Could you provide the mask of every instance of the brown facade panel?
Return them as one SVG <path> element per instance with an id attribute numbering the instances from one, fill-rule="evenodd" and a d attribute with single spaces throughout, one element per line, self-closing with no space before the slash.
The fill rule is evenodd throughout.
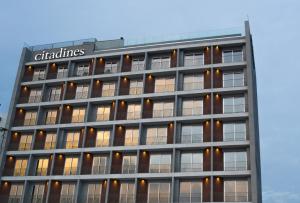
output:
<path id="1" fill-rule="evenodd" d="M 114 141 L 114 146 L 124 146 L 125 138 L 125 131 L 126 131 L 125 127 L 119 126 L 117 128 L 116 126 Z"/>
<path id="2" fill-rule="evenodd" d="M 5 203 L 9 201 L 9 196 L 11 188 L 11 183 L 9 182 L 2 181 L 0 187 L 0 202 L 3 203 L 1 202 Z"/>
<path id="3" fill-rule="evenodd" d="M 224 201 L 224 197 L 223 180 L 221 177 L 215 177 L 213 181 L 214 183 L 213 187 L 214 189 L 213 194 L 213 198 L 214 202 L 222 202 Z"/>
<path id="4" fill-rule="evenodd" d="M 136 202 L 147 202 L 148 192 L 148 182 L 149 181 L 141 179 L 143 180 L 138 180 L 137 193 L 136 198 Z"/>
<path id="5" fill-rule="evenodd" d="M 177 67 L 177 51 L 175 50 L 173 50 L 171 54 L 171 67 Z"/>
<path id="6" fill-rule="evenodd" d="M 65 156 L 60 154 L 59 154 L 55 156 L 53 173 L 55 175 L 62 175 L 63 173 L 65 161 Z"/>
<path id="7" fill-rule="evenodd" d="M 101 198 L 100 203 L 105 203 L 106 194 L 107 186 L 107 180 L 104 180 L 102 184 Z"/>
<path id="8" fill-rule="evenodd" d="M 221 114 L 223 111 L 223 103 L 222 96 L 218 94 L 216 94 L 215 96 L 214 94 L 213 109 L 214 114 Z"/>
<path id="9" fill-rule="evenodd" d="M 104 72 L 105 63 L 105 59 L 104 58 L 100 58 L 96 60 L 95 74 L 103 74 Z"/>
<path id="10" fill-rule="evenodd" d="M 211 152 L 210 148 L 206 148 L 203 152 L 203 171 L 211 171 Z"/>
<path id="11" fill-rule="evenodd" d="M 21 134 L 16 132 L 12 132 L 10 138 L 9 150 L 18 150 L 21 136 Z"/>
<path id="12" fill-rule="evenodd" d="M 150 159 L 150 155 L 149 152 L 144 151 L 140 153 L 139 158 L 139 166 L 138 166 L 139 168 L 138 169 L 139 173 L 147 173 L 149 170 Z"/>
<path id="13" fill-rule="evenodd" d="M 63 184 L 59 181 L 53 181 L 51 182 L 50 191 L 49 198 L 49 202 L 60 202 L 60 197 L 62 185 Z"/>
<path id="14" fill-rule="evenodd" d="M 132 57 L 128 55 L 125 55 L 123 59 L 123 61 L 122 70 L 120 71 L 125 72 L 129 72 L 131 71 L 132 61 Z"/>
<path id="15" fill-rule="evenodd" d="M 29 66 L 25 67 L 25 68 L 22 81 L 26 82 L 27 81 L 32 81 L 34 69 L 32 66 Z"/>
<path id="16" fill-rule="evenodd" d="M 74 99 L 76 94 L 76 90 L 77 84 L 72 82 L 69 82 L 67 85 L 67 91 L 66 89 L 65 99 L 68 100 Z"/>
<path id="17" fill-rule="evenodd" d="M 84 153 L 83 156 L 82 165 L 82 169 L 81 174 L 91 174 L 93 161 L 93 155 L 89 153 Z"/>
<path id="18" fill-rule="evenodd" d="M 175 124 L 171 123 L 168 125 L 167 132 L 167 144 L 173 144 L 174 134 L 174 125 Z"/>
<path id="19" fill-rule="evenodd" d="M 121 173 L 122 169 L 122 153 L 118 152 L 114 152 L 112 157 L 111 172 L 113 174 L 117 174 Z"/>
<path id="20" fill-rule="evenodd" d="M 13 176 L 14 172 L 15 165 L 16 159 L 15 157 L 11 156 L 7 156 L 6 158 L 5 167 L 3 173 L 4 176 Z"/>
<path id="21" fill-rule="evenodd" d="M 213 49 L 213 62 L 214 64 L 221 63 L 222 63 L 222 48 L 218 46 L 214 46 Z"/>
<path id="22" fill-rule="evenodd" d="M 70 123 L 71 121 L 73 109 L 74 108 L 69 105 L 65 105 L 64 107 L 63 105 L 62 117 L 61 122 L 64 123 Z"/>
<path id="23" fill-rule="evenodd" d="M 211 183 L 210 178 L 204 178 L 203 181 L 203 202 L 210 202 L 211 187 Z"/>
<path id="24" fill-rule="evenodd" d="M 214 166 L 213 170 L 216 171 L 223 171 L 223 150 L 220 148 L 214 148 L 213 160 L 214 160 L 213 166 Z"/>
<path id="25" fill-rule="evenodd" d="M 121 78 L 120 83 L 119 91 L 119 95 L 128 95 L 129 93 L 130 84 L 130 80 L 129 79 L 124 77 L 125 78 Z"/>
<path id="26" fill-rule="evenodd" d="M 213 78 L 214 82 L 213 81 L 214 85 L 214 88 L 222 88 L 223 86 L 223 79 L 222 75 L 223 75 L 221 70 L 220 69 L 216 69 L 214 72 Z"/>
<path id="27" fill-rule="evenodd" d="M 204 73 L 204 89 L 208 89 L 211 88 L 211 71 L 210 70 L 206 70 Z"/>
<path id="28" fill-rule="evenodd" d="M 203 122 L 203 142 L 211 142 L 211 126 L 210 121 L 205 121 L 207 122 Z"/>
<path id="29" fill-rule="evenodd" d="M 210 95 L 206 95 L 203 99 L 203 114 L 211 114 L 211 97 Z"/>
<path id="30" fill-rule="evenodd" d="M 119 101 L 118 105 L 117 116 L 117 120 L 126 120 L 127 114 L 127 102 L 123 101 Z"/>
<path id="31" fill-rule="evenodd" d="M 95 147 L 96 137 L 96 133 L 97 133 L 95 129 L 93 128 L 89 128 L 87 131 L 86 139 L 85 143 L 85 147 Z"/>
<path id="32" fill-rule="evenodd" d="M 107 202 L 112 203 L 119 203 L 119 198 L 120 186 L 120 182 L 116 180 L 111 180 L 109 190 L 108 200 L 110 200 Z"/>
<path id="33" fill-rule="evenodd" d="M 103 83 L 99 80 L 95 80 L 93 83 L 92 92 L 92 96 L 93 98 L 97 97 L 101 97 L 102 95 L 102 87 Z"/>
<path id="34" fill-rule="evenodd" d="M 207 64 L 211 64 L 211 49 L 208 47 L 207 46 L 204 50 L 204 64 L 206 65 Z"/>
<path id="35" fill-rule="evenodd" d="M 155 85 L 155 80 L 154 76 L 150 75 L 148 75 L 145 80 L 145 87 L 144 92 L 147 93 L 154 93 Z"/>
<path id="36" fill-rule="evenodd" d="M 143 110 L 143 118 L 152 118 L 153 110 L 153 101 L 149 99 L 145 99 L 144 101 Z"/>
<path id="37" fill-rule="evenodd" d="M 215 122 L 214 123 L 214 141 L 217 142 L 223 141 L 223 123 L 221 121 L 217 121 Z"/>

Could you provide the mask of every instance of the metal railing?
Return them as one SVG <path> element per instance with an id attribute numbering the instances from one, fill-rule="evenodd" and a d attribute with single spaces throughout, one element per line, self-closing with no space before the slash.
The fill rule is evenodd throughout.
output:
<path id="1" fill-rule="evenodd" d="M 56 124 L 57 120 L 57 117 L 46 117 L 45 124 L 46 125 L 52 125 Z"/>
<path id="2" fill-rule="evenodd" d="M 181 143 L 189 144 L 194 143 L 202 143 L 203 141 L 203 134 L 192 134 L 186 135 L 182 134 L 181 137 Z"/>
<path id="3" fill-rule="evenodd" d="M 41 203 L 45 202 L 45 198 L 44 195 L 34 195 L 32 198 L 32 202 L 30 203 Z"/>
<path id="4" fill-rule="evenodd" d="M 194 82 L 188 83 L 184 82 L 183 85 L 183 90 L 185 91 L 196 90 L 200 90 L 204 89 L 204 82 Z"/>
<path id="5" fill-rule="evenodd" d="M 3 202 L 5 202 L 5 200 L 7 200 L 8 203 L 21 203 L 23 200 L 22 195 L 10 195 L 7 197 L 3 197 L 2 195 L 1 200 L 2 198 L 5 199 Z M 2 202 L 2 200 L 0 201 Z"/>
<path id="6" fill-rule="evenodd" d="M 60 202 L 58 203 L 75 203 L 75 197 L 72 195 L 60 195 Z"/>
<path id="7" fill-rule="evenodd" d="M 30 150 L 31 148 L 32 143 L 19 143 L 19 145 L 18 150 L 23 151 Z"/>
<path id="8" fill-rule="evenodd" d="M 66 141 L 65 144 L 65 149 L 72 149 L 79 148 L 79 140 L 77 141 Z"/>
<path id="9" fill-rule="evenodd" d="M 248 192 L 226 192 L 222 195 L 224 195 L 224 202 L 248 202 L 249 198 L 249 196 Z M 217 195 L 221 195 L 223 194 L 218 194 L 217 192 Z"/>
<path id="10" fill-rule="evenodd" d="M 240 87 L 245 86 L 244 82 L 244 78 L 239 78 L 237 79 L 228 79 L 224 80 L 223 78 L 223 86 L 224 88 L 235 87 Z"/>
<path id="11" fill-rule="evenodd" d="M 231 113 L 239 113 L 246 112 L 246 105 L 244 104 L 240 104 L 238 105 L 223 105 L 223 112 L 224 114 Z"/>
<path id="12" fill-rule="evenodd" d="M 152 117 L 154 118 L 158 118 L 171 117 L 173 116 L 173 111 L 175 110 L 171 109 L 163 109 L 161 110 L 154 110 L 151 112 L 144 111 L 146 112 L 144 112 L 145 114 L 150 113 L 152 113 Z"/>
<path id="13" fill-rule="evenodd" d="M 165 136 L 163 136 L 149 137 L 150 136 L 146 137 L 146 144 L 149 145 L 163 144 L 167 144 L 167 135 Z"/>
<path id="14" fill-rule="evenodd" d="M 13 176 L 25 176 L 26 172 L 26 168 L 22 168 L 16 169 L 15 167 L 13 174 Z"/>
<path id="15" fill-rule="evenodd" d="M 222 63 L 229 63 L 240 62 L 244 61 L 243 54 L 242 52 L 234 52 L 230 54 L 222 54 Z"/>
<path id="16" fill-rule="evenodd" d="M 122 167 L 122 173 L 125 174 L 131 174 L 136 172 L 136 165 L 134 164 L 123 164 Z"/>
<path id="17" fill-rule="evenodd" d="M 166 193 L 160 192 L 159 193 L 155 192 L 155 193 L 150 192 L 148 196 L 148 203 L 170 203 L 170 193 Z"/>
<path id="18" fill-rule="evenodd" d="M 179 196 L 179 201 L 175 203 L 201 203 L 202 201 L 202 194 L 200 193 L 190 192 L 192 193 L 180 193 Z"/>
<path id="19" fill-rule="evenodd" d="M 180 171 L 183 172 L 192 172 L 203 171 L 203 163 L 181 163 L 180 167 L 181 165 Z"/>
<path id="20" fill-rule="evenodd" d="M 149 173 L 170 173 L 171 171 L 171 164 L 151 164 L 150 162 L 149 169 Z"/>
<path id="21" fill-rule="evenodd" d="M 173 85 L 155 85 L 155 93 L 159 93 L 170 92 L 174 92 L 175 90 L 175 84 Z"/>
<path id="22" fill-rule="evenodd" d="M 95 194 L 88 194 L 86 199 L 86 203 L 100 203 L 101 199 L 101 195 Z"/>
<path id="23" fill-rule="evenodd" d="M 247 168 L 247 161 L 228 161 L 224 162 L 224 171 L 243 171 L 247 170 L 248 166 Z"/>
<path id="24" fill-rule="evenodd" d="M 112 90 L 102 90 L 102 92 L 101 96 L 104 97 L 108 97 L 115 96 L 115 94 L 116 90 L 114 89 Z"/>
<path id="25" fill-rule="evenodd" d="M 105 165 L 101 165 L 99 166 L 92 166 L 91 173 L 92 174 L 104 174 L 108 173 L 107 168 L 107 166 Z"/>
<path id="26" fill-rule="evenodd" d="M 103 114 L 97 114 L 96 117 L 96 121 L 106 121 L 110 120 L 110 113 L 105 113 Z"/>
<path id="27" fill-rule="evenodd" d="M 47 176 L 48 174 L 48 168 L 37 168 L 36 175 L 37 176 Z"/>
<path id="28" fill-rule="evenodd" d="M 229 141 L 227 142 L 232 141 L 245 141 L 246 139 L 246 131 L 242 131 L 238 132 L 223 132 L 223 141 L 225 142 Z"/>
<path id="29" fill-rule="evenodd" d="M 119 203 L 135 203 L 135 194 L 120 194 L 119 201 Z"/>
<path id="30" fill-rule="evenodd" d="M 182 108 L 182 116 L 193 116 L 202 115 L 203 113 L 203 107 L 201 106 L 202 107 L 187 108 Z"/>

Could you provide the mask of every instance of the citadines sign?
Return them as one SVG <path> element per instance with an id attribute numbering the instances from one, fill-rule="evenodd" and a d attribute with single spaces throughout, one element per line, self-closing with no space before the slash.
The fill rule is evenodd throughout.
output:
<path id="1" fill-rule="evenodd" d="M 74 49 L 60 48 L 60 50 L 55 52 L 42 51 L 41 53 L 38 53 L 34 55 L 34 60 L 37 61 L 48 60 L 64 58 L 72 57 L 81 56 L 85 55 L 85 49 Z"/>

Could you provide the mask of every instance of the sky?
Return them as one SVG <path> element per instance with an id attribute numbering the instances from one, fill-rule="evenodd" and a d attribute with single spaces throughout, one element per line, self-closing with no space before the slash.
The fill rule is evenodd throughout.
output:
<path id="1" fill-rule="evenodd" d="M 99 40 L 114 39 L 122 37 L 129 39 L 149 38 L 155 36 L 168 36 L 185 33 L 195 33 L 205 30 L 242 26 L 245 20 L 249 19 L 253 38 L 257 76 L 262 173 L 263 203 L 300 203 L 300 189 L 298 185 L 300 181 L 300 156 L 298 151 L 300 139 L 300 126 L 298 122 L 300 111 L 298 107 L 300 98 L 299 83 L 300 66 L 295 61 L 299 58 L 300 14 L 300 0 L 212 0 L 208 1 L 198 0 L 106 0 L 62 0 L 46 0 L 40 1 L 28 0 L 24 1 L 16 0 L 0 0 L 0 104 L 0 116 L 7 113 L 22 47 L 26 44 L 33 45 L 95 37 Z"/>

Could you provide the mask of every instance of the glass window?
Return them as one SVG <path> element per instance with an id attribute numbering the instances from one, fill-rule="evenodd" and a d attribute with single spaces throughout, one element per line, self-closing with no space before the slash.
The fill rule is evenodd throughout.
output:
<path id="1" fill-rule="evenodd" d="M 224 152 L 224 170 L 227 171 L 238 171 L 247 170 L 247 153 L 245 152 Z"/>
<path id="2" fill-rule="evenodd" d="M 223 113 L 236 113 L 245 112 L 245 97 L 240 96 L 238 97 L 229 97 L 223 98 Z"/>
<path id="3" fill-rule="evenodd" d="M 38 159 L 37 166 L 36 175 L 39 176 L 46 176 L 47 174 L 49 161 L 46 157 L 46 159 Z"/>
<path id="4" fill-rule="evenodd" d="M 58 78 L 64 78 L 68 77 L 68 68 L 65 66 L 58 66 L 57 77 Z"/>
<path id="5" fill-rule="evenodd" d="M 108 105 L 109 106 L 101 106 L 97 108 L 97 112 L 96 121 L 105 121 L 110 120 L 110 108 L 112 108 Z"/>
<path id="6" fill-rule="evenodd" d="M 120 190 L 120 194 L 119 203 L 134 203 L 135 201 L 134 202 L 135 196 L 135 184 L 133 183 L 121 183 Z"/>
<path id="7" fill-rule="evenodd" d="M 131 71 L 139 71 L 144 70 L 145 64 L 145 62 L 143 58 L 133 58 L 132 60 L 132 64 Z"/>
<path id="8" fill-rule="evenodd" d="M 183 90 L 187 91 L 190 90 L 195 90 L 204 89 L 204 78 L 203 74 L 191 74 L 187 75 L 184 75 L 184 81 Z"/>
<path id="9" fill-rule="evenodd" d="M 203 53 L 189 53 L 184 55 L 184 66 L 199 66 L 204 65 L 204 57 Z"/>
<path id="10" fill-rule="evenodd" d="M 243 61 L 243 51 L 241 50 L 224 50 L 222 56 L 223 60 L 222 58 L 223 63 L 226 63 L 239 62 Z"/>
<path id="11" fill-rule="evenodd" d="M 147 202 L 150 203 L 169 203 L 170 201 L 170 183 L 149 183 L 148 190 L 148 198 Z"/>
<path id="12" fill-rule="evenodd" d="M 86 99 L 88 96 L 89 89 L 89 85 L 77 85 L 76 90 L 76 94 L 75 99 Z"/>
<path id="13" fill-rule="evenodd" d="M 180 182 L 180 187 L 179 202 L 182 203 L 195 203 L 202 202 L 202 182 Z"/>
<path id="14" fill-rule="evenodd" d="M 64 171 L 64 175 L 75 175 L 77 174 L 78 158 L 70 157 L 65 159 Z"/>
<path id="15" fill-rule="evenodd" d="M 48 110 L 46 116 L 46 125 L 56 124 L 57 116 L 57 110 Z"/>
<path id="16" fill-rule="evenodd" d="M 88 189 L 86 203 L 99 203 L 101 201 L 102 185 L 103 184 L 88 184 Z"/>
<path id="17" fill-rule="evenodd" d="M 155 128 L 147 128 L 146 135 L 146 143 L 147 145 L 160 144 L 167 144 L 167 128 L 165 127 L 157 127 Z"/>
<path id="18" fill-rule="evenodd" d="M 181 156 L 181 172 L 187 172 L 202 171 L 203 169 L 203 154 L 198 152 L 193 152 L 195 153 L 182 153 Z"/>
<path id="19" fill-rule="evenodd" d="M 141 115 L 141 105 L 139 104 L 129 104 L 127 108 L 127 120 L 129 120 L 140 119 Z"/>
<path id="20" fill-rule="evenodd" d="M 107 157 L 105 156 L 94 156 L 93 159 L 92 170 L 92 174 L 104 174 L 108 171 L 106 171 L 107 165 L 106 167 L 107 161 Z"/>
<path id="21" fill-rule="evenodd" d="M 72 117 L 71 122 L 73 123 L 84 122 L 85 116 L 85 108 L 74 108 L 72 113 Z"/>
<path id="22" fill-rule="evenodd" d="M 29 97 L 28 103 L 36 103 L 41 101 L 42 95 L 42 90 L 40 89 L 31 89 Z"/>
<path id="23" fill-rule="evenodd" d="M 102 95 L 103 97 L 114 96 L 115 94 L 115 83 L 113 82 L 106 82 L 104 83 L 103 84 L 102 91 Z"/>
<path id="24" fill-rule="evenodd" d="M 171 172 L 171 155 L 169 154 L 151 154 L 150 157 L 150 161 L 149 172 L 152 173 L 167 173 Z"/>
<path id="25" fill-rule="evenodd" d="M 28 135 L 24 134 L 26 135 L 21 135 L 19 146 L 19 150 L 29 150 L 31 149 L 32 141 L 33 136 L 32 135 Z"/>
<path id="26" fill-rule="evenodd" d="M 223 75 L 223 87 L 239 87 L 244 86 L 244 73 L 241 71 L 237 72 L 224 72 Z"/>
<path id="27" fill-rule="evenodd" d="M 169 56 L 165 56 L 161 57 L 156 57 L 152 58 L 151 64 L 151 68 L 152 70 L 163 69 L 170 68 L 171 60 Z"/>
<path id="28" fill-rule="evenodd" d="M 14 176 L 25 176 L 27 165 L 27 161 L 28 163 L 27 159 L 17 159 L 15 163 L 14 174 Z"/>
<path id="29" fill-rule="evenodd" d="M 52 87 L 50 90 L 49 102 L 50 101 L 59 101 L 61 98 L 61 87 Z"/>
<path id="30" fill-rule="evenodd" d="M 246 140 L 246 124 L 244 123 L 224 123 L 223 126 L 223 141 L 242 141 Z"/>
<path id="31" fill-rule="evenodd" d="M 183 125 L 181 131 L 181 143 L 199 143 L 203 142 L 203 126 L 201 125 Z"/>
<path id="32" fill-rule="evenodd" d="M 135 155 L 125 155 L 124 157 L 123 155 L 122 169 L 122 173 L 126 174 L 135 173 L 136 169 L 135 171 L 137 160 L 137 159 Z"/>
<path id="33" fill-rule="evenodd" d="M 132 95 L 138 95 L 143 93 L 143 81 L 141 80 L 132 80 L 130 81 L 130 85 L 129 94 Z"/>
<path id="34" fill-rule="evenodd" d="M 40 203 L 44 202 L 44 201 L 45 185 L 41 184 L 35 184 L 33 187 L 32 203 Z"/>
<path id="35" fill-rule="evenodd" d="M 182 115 L 185 116 L 189 116 L 202 115 L 203 113 L 203 100 L 201 99 L 196 99 L 192 100 L 183 100 L 182 109 Z"/>
<path id="36" fill-rule="evenodd" d="M 56 134 L 54 133 L 47 133 L 45 142 L 44 149 L 55 149 L 56 141 Z"/>
<path id="37" fill-rule="evenodd" d="M 80 131 L 75 131 L 73 132 L 68 132 L 66 136 L 66 143 L 65 148 L 68 149 L 78 148 L 80 136 Z"/>
<path id="38" fill-rule="evenodd" d="M 227 202 L 248 202 L 248 181 L 243 181 L 241 180 L 237 181 L 231 180 L 233 181 L 224 181 L 224 201 Z"/>
<path id="39" fill-rule="evenodd" d="M 85 76 L 89 75 L 89 67 L 90 69 L 89 64 L 82 64 L 77 66 L 77 71 L 76 75 L 79 76 Z"/>
<path id="40" fill-rule="evenodd" d="M 32 80 L 35 81 L 40 80 L 44 80 L 45 78 L 45 69 L 34 69 L 33 78 Z"/>
<path id="41" fill-rule="evenodd" d="M 105 63 L 104 72 L 105 73 L 117 73 L 118 71 L 118 62 L 115 62 L 109 61 Z"/>
<path id="42" fill-rule="evenodd" d="M 173 112 L 174 104 L 173 102 L 155 102 L 153 106 L 153 116 L 154 118 L 163 117 L 169 117 L 173 116 Z"/>
<path id="43" fill-rule="evenodd" d="M 23 189 L 23 185 L 17 184 L 12 184 L 10 190 L 8 202 L 11 203 L 21 203 L 22 201 Z"/>
<path id="44" fill-rule="evenodd" d="M 127 128 L 125 132 L 125 146 L 131 146 L 138 145 L 139 131 L 139 129 L 134 129 L 136 128 L 129 129 Z"/>
<path id="45" fill-rule="evenodd" d="M 157 78 L 155 81 L 155 91 L 156 93 L 167 92 L 173 92 L 175 89 L 175 78 Z"/>
<path id="46" fill-rule="evenodd" d="M 110 135 L 110 131 L 104 131 L 100 130 L 102 131 L 97 131 L 96 142 L 96 147 L 102 147 L 109 146 Z"/>
<path id="47" fill-rule="evenodd" d="M 37 112 L 33 111 L 28 111 L 25 113 L 24 124 L 26 126 L 30 125 L 34 125 L 36 124 Z"/>
<path id="48" fill-rule="evenodd" d="M 67 184 L 66 183 L 62 184 L 60 199 L 60 203 L 74 203 L 75 201 L 75 189 L 76 185 L 74 184 Z"/>

